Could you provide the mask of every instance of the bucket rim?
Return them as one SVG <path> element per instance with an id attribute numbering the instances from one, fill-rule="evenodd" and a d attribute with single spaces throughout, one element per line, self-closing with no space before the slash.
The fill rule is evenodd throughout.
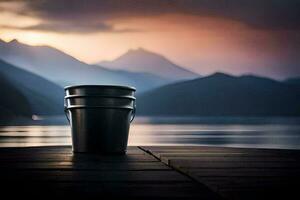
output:
<path id="1" fill-rule="evenodd" d="M 129 106 L 90 106 L 80 105 L 77 105 L 73 106 L 69 106 L 65 107 L 66 110 L 73 109 L 87 109 L 100 108 L 104 109 L 102 108 L 107 109 L 123 109 L 134 110 L 134 108 Z"/>
<path id="2" fill-rule="evenodd" d="M 127 99 L 136 100 L 136 98 L 132 96 L 120 96 L 104 95 L 67 95 L 63 98 L 65 99 L 69 99 L 76 98 L 85 97 L 87 98 L 92 97 L 107 98 L 114 98 Z"/>
<path id="3" fill-rule="evenodd" d="M 107 88 L 116 88 L 120 89 L 129 90 L 136 91 L 136 88 L 135 87 L 120 85 L 70 85 L 65 87 L 64 86 L 64 90 L 67 90 L 73 88 L 89 87 Z"/>

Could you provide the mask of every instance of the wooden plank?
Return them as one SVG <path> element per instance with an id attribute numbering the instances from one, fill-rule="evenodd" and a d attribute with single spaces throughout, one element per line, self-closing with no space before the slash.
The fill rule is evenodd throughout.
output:
<path id="1" fill-rule="evenodd" d="M 57 182 L 66 181 L 96 181 L 100 182 L 117 181 L 140 181 L 144 182 L 149 181 L 165 182 L 176 181 L 190 181 L 188 178 L 174 171 L 79 171 L 77 170 L 73 171 L 69 170 L 65 171 L 59 170 L 53 170 L 49 171 L 41 170 L 34 170 L 30 171 L 28 170 L 24 171 L 18 170 L 19 171 L 11 170 L 2 170 L 0 173 L 0 177 L 2 177 L 2 181 L 5 180 L 13 180 L 17 181 L 23 179 L 33 181 L 59 181 Z"/>
<path id="2" fill-rule="evenodd" d="M 127 155 L 119 156 L 109 156 L 85 154 L 73 154 L 70 147 L 33 147 L 29 148 L 0 148 L 0 180 L 2 195 L 8 195 L 12 198 L 16 195 L 34 199 L 46 196 L 53 199 L 58 197 L 79 198 L 100 198 L 108 199 L 115 198 L 162 199 L 220 199 L 220 196 L 214 193 L 205 186 L 194 181 L 188 177 L 178 172 L 164 164 L 154 157 L 136 147 L 129 147 Z"/>
<path id="3" fill-rule="evenodd" d="M 221 147 L 199 146 L 142 146 L 139 148 L 141 148 L 154 154 L 157 153 L 241 153 L 250 154 L 265 155 L 263 154 L 284 155 L 284 156 L 293 155 L 299 157 L 300 155 L 300 151 L 294 150 L 274 149 L 260 149 L 252 148 L 254 149 L 245 148 L 241 148 Z"/>
<path id="4" fill-rule="evenodd" d="M 169 160 L 167 164 L 168 164 L 175 167 L 179 169 L 182 168 L 188 167 L 189 168 L 200 168 L 198 169 L 205 168 L 234 168 L 281 168 L 286 169 L 286 170 L 295 168 L 299 169 L 300 165 L 300 163 L 298 162 L 291 164 L 284 162 L 233 162 L 213 162 L 207 161 L 207 162 L 192 160 L 181 160 L 177 159 L 179 160 Z"/>
<path id="5" fill-rule="evenodd" d="M 90 155 L 81 154 L 71 155 L 59 155 L 55 156 L 44 154 L 46 155 L 38 155 L 32 154 L 34 155 L 23 156 L 25 155 L 4 156 L 1 156 L 1 160 L 4 162 L 30 162 L 34 161 L 41 162 L 57 162 L 59 161 L 76 162 L 96 161 L 101 162 L 137 162 L 135 161 L 144 162 L 157 162 L 157 160 L 151 156 L 147 155 L 134 155 L 116 156 L 112 156 Z"/>
<path id="6" fill-rule="evenodd" d="M 191 177 L 199 182 L 204 184 L 224 197 L 230 199 L 272 199 L 277 197 L 292 198 L 296 191 L 300 175 L 300 151 L 294 150 L 249 149 L 241 148 L 199 147 L 140 147 L 156 157 L 173 168 Z"/>
<path id="7" fill-rule="evenodd" d="M 289 177 L 263 177 L 259 176 L 255 177 L 234 177 L 236 176 L 230 177 L 201 177 L 199 176 L 195 178 L 199 180 L 200 181 L 202 181 L 214 187 L 214 189 L 231 188 L 252 188 L 252 189 L 256 188 L 260 188 L 273 187 L 273 186 L 278 187 L 283 186 L 281 187 L 292 186 L 296 184 L 294 183 L 298 183 L 297 179 Z"/>
<path id="8" fill-rule="evenodd" d="M 241 162 L 245 163 L 252 162 L 265 162 L 263 163 L 270 162 L 285 162 L 283 163 L 289 162 L 290 164 L 298 162 L 296 158 L 275 157 L 244 157 L 240 156 L 230 157 L 200 157 L 202 156 L 196 157 L 177 157 L 169 156 L 171 157 L 165 156 L 164 156 L 160 159 L 166 163 L 173 160 L 179 160 L 183 161 L 187 160 L 190 162 L 232 162 L 230 163 Z"/>
<path id="9" fill-rule="evenodd" d="M 154 154 L 158 157 L 160 158 L 165 157 L 180 157 L 191 158 L 196 157 L 194 158 L 201 157 L 210 157 L 208 158 L 217 157 L 251 157 L 249 158 L 254 157 L 260 158 L 271 157 L 295 159 L 299 158 L 293 155 L 287 154 L 280 154 L 269 152 L 257 152 L 253 153 L 239 152 L 194 152 L 196 151 L 190 152 L 179 152 L 173 151 L 175 152 L 163 152 L 165 153 L 157 152 L 151 152 Z"/>
<path id="10" fill-rule="evenodd" d="M 300 169 L 293 169 L 287 170 L 279 168 L 272 169 L 260 168 L 249 169 L 247 168 L 242 168 L 232 169 L 229 168 L 225 169 L 186 169 L 186 173 L 192 174 L 196 176 L 203 177 L 284 177 L 290 177 L 299 176 L 300 174 Z"/>
<path id="11" fill-rule="evenodd" d="M 87 162 L 30 162 L 7 162 L 0 165 L 0 170 L 6 169 L 23 170 L 102 170 L 100 171 L 109 170 L 117 170 L 115 171 L 121 170 L 125 171 L 142 170 L 140 171 L 149 170 L 171 170 L 168 167 L 160 162 L 110 162 L 104 163 L 85 161 Z"/>
<path id="12" fill-rule="evenodd" d="M 71 146 L 47 146 L 46 148 L 44 147 L 21 147 L 22 151 L 20 151 L 20 148 L 12 147 L 10 147 L 0 148 L 0 155 L 14 154 L 17 155 L 25 155 L 33 153 L 36 154 L 51 154 L 55 153 L 62 154 L 73 154 Z M 145 154 L 145 152 L 141 151 L 138 147 L 134 146 L 129 146 L 128 145 L 126 154 Z"/>
<path id="13" fill-rule="evenodd" d="M 42 183 L 36 182 L 38 183 L 32 183 L 29 187 L 28 185 L 24 185 L 20 187 L 23 183 L 15 183 L 14 186 L 21 189 L 18 192 L 19 195 L 29 197 L 40 197 L 34 195 L 37 194 L 47 194 L 47 198 L 50 197 L 65 197 L 79 199 L 90 199 L 90 197 L 109 199 L 119 198 L 126 199 L 130 198 L 137 199 L 207 199 L 211 200 L 216 199 L 220 199 L 220 197 L 210 192 L 205 188 L 199 188 L 196 184 L 183 182 L 177 183 L 144 183 L 126 182 L 126 184 L 122 182 L 107 182 L 103 183 L 95 182 L 78 182 L 74 183 L 62 182 L 56 183 L 54 184 L 50 182 Z M 4 189 L 9 188 L 13 188 L 6 185 Z M 8 191 L 5 189 L 2 194 Z M 11 197 L 14 193 L 9 196 Z"/>

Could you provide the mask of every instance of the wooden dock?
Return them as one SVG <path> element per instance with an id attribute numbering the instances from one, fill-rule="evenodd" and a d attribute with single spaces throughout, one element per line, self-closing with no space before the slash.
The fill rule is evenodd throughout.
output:
<path id="1" fill-rule="evenodd" d="M 272 150 L 212 147 L 187 147 L 171 146 L 159 147 L 155 146 L 135 147 L 129 147 L 127 155 L 123 156 L 106 156 L 79 154 L 73 155 L 70 146 L 61 147 L 40 147 L 18 148 L 0 148 L 0 165 L 1 195 L 7 194 L 11 197 L 18 196 L 37 198 L 53 198 L 65 196 L 87 198 L 98 198 L 102 197 L 111 198 L 152 199 L 272 199 L 276 198 L 289 199 L 296 197 L 300 175 L 300 151 L 292 150 Z"/>

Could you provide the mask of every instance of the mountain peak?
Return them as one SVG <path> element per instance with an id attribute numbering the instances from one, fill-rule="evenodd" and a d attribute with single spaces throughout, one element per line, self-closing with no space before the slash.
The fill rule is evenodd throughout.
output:
<path id="1" fill-rule="evenodd" d="M 175 80 L 192 79 L 200 76 L 199 75 L 184 68 L 175 64 L 164 56 L 160 54 L 150 51 L 141 47 L 134 49 L 130 49 L 124 54 L 112 61 L 107 62 L 101 62 L 97 63 L 98 65 L 113 69 L 124 70 L 135 72 L 141 72 L 153 74 L 167 79 L 168 80 Z"/>
<path id="2" fill-rule="evenodd" d="M 130 49 L 130 51 L 148 51 L 142 47 L 139 47 L 135 49 Z"/>
<path id="3" fill-rule="evenodd" d="M 234 76 L 232 76 L 232 75 L 220 72 L 216 72 L 211 75 L 207 77 L 221 78 L 234 78 Z"/>
<path id="4" fill-rule="evenodd" d="M 144 48 L 140 47 L 139 48 L 133 49 L 129 49 L 127 53 L 126 53 L 123 55 L 130 54 L 156 54 Z M 158 55 L 157 53 L 156 55 Z"/>
<path id="5" fill-rule="evenodd" d="M 247 116 L 251 117 L 255 116 L 300 116 L 299 103 L 300 100 L 298 87 L 293 87 L 277 81 L 269 81 L 270 79 L 253 78 L 246 80 L 242 77 L 231 76 L 223 73 L 216 73 L 207 77 L 193 80 L 175 83 L 160 87 L 144 93 L 139 96 L 139 114 L 144 115 L 169 116 L 237 116 Z"/>
<path id="6" fill-rule="evenodd" d="M 20 42 L 16 39 L 12 39 L 14 40 L 9 41 L 9 43 L 14 44 L 16 44 Z"/>

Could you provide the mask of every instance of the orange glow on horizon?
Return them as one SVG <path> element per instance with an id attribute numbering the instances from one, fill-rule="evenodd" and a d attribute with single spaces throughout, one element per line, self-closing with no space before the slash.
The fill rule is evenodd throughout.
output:
<path id="1" fill-rule="evenodd" d="M 137 30 L 138 31 L 120 32 L 66 33 L 52 32 L 6 28 L 0 28 L 0 38 L 6 41 L 17 39 L 22 42 L 31 45 L 48 45 L 59 49 L 69 54 L 82 61 L 89 63 L 93 63 L 104 60 L 113 60 L 130 49 L 142 47 L 165 56 L 179 65 L 184 66 L 192 70 L 204 75 L 212 73 L 216 71 L 222 71 L 234 74 L 238 74 L 251 72 L 251 66 L 259 66 L 268 65 L 273 62 L 274 58 L 285 57 L 284 52 L 278 51 L 274 38 L 270 37 L 272 31 L 258 30 L 254 29 L 240 22 L 232 20 L 210 17 L 203 17 L 188 15 L 159 15 L 155 17 L 147 17 L 116 19 L 107 22 L 118 28 L 123 29 Z M 8 25 L 15 21 L 19 27 L 23 21 L 26 25 L 38 23 L 38 19 L 6 14 L 4 15 L 0 14 L 0 19 L 6 19 L 1 25 Z"/>

